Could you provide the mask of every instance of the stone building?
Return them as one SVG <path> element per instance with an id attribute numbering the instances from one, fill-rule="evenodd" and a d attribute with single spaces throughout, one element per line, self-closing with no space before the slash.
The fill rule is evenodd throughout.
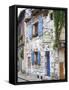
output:
<path id="1" fill-rule="evenodd" d="M 20 37 L 22 36 L 22 41 L 21 45 L 19 42 L 18 46 L 20 44 L 19 48 L 20 47 L 21 47 L 18 51 L 20 55 L 21 49 L 22 49 L 24 53 L 22 53 L 23 55 L 23 60 L 20 61 L 20 57 L 19 59 L 20 64 L 18 65 L 22 68 L 19 68 L 28 75 L 37 76 L 38 79 L 41 80 L 48 80 L 57 79 L 55 80 L 60 79 L 64 79 L 65 71 L 64 72 L 65 68 L 64 64 L 65 66 L 64 50 L 65 50 L 64 45 L 65 40 L 64 35 L 65 28 L 64 27 L 60 36 L 61 43 L 59 51 L 58 50 L 54 50 L 53 45 L 54 45 L 55 35 L 54 21 L 53 14 L 53 10 L 41 9 L 25 9 L 24 14 L 24 15 L 21 22 L 19 24 L 20 28 L 22 27 L 23 28 L 19 30 L 23 30 L 22 31 Z M 19 33 L 21 31 L 17 32 Z M 19 51 L 20 49 L 20 53 Z M 19 56 L 17 56 L 19 57 L 21 56 Z"/>

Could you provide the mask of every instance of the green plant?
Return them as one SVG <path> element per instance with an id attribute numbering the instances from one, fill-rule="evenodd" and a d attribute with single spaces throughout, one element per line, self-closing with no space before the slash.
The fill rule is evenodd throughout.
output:
<path id="1" fill-rule="evenodd" d="M 53 17 L 54 15 L 54 20 L 55 32 L 55 37 L 54 48 L 58 48 L 59 46 L 60 41 L 60 37 L 61 31 L 64 25 L 65 19 L 65 12 L 61 10 L 60 11 L 56 10 L 56 12 L 54 9 L 53 15 L 54 13 Z"/>

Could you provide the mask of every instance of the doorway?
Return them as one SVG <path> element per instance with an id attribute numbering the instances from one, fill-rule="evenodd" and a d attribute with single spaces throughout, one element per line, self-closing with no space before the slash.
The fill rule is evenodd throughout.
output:
<path id="1" fill-rule="evenodd" d="M 64 63 L 62 62 L 61 61 L 59 65 L 60 73 L 60 79 L 64 79 Z"/>
<path id="2" fill-rule="evenodd" d="M 50 76 L 50 51 L 45 51 L 46 63 L 45 67 L 47 72 L 47 76 Z"/>

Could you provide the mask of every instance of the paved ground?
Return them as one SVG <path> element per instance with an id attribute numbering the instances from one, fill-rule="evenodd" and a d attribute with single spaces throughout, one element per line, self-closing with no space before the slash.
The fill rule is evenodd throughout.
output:
<path id="1" fill-rule="evenodd" d="M 19 71 L 18 76 L 18 81 L 20 81 L 20 80 L 23 81 L 38 81 L 39 80 L 36 75 L 31 75 L 27 74 L 29 75 L 21 73 Z M 21 79 L 22 79 L 23 80 L 21 80 Z"/>
<path id="2" fill-rule="evenodd" d="M 20 72 L 18 74 L 18 82 L 22 82 L 29 81 L 39 81 L 43 80 L 43 79 L 39 78 L 37 78 L 37 75 L 25 74 L 24 74 Z M 48 78 L 46 79 L 44 79 L 45 80 L 50 80 Z"/>
<path id="3" fill-rule="evenodd" d="M 18 82 L 25 82 L 27 81 L 23 79 L 18 77 Z"/>

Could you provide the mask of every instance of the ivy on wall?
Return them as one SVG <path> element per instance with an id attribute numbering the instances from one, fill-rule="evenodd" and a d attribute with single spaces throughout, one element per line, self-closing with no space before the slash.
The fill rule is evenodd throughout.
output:
<path id="1" fill-rule="evenodd" d="M 60 41 L 60 37 L 61 31 L 64 25 L 65 19 L 65 12 L 62 10 L 58 11 L 60 10 L 54 10 L 53 15 L 54 13 L 53 17 L 54 15 L 54 20 L 55 32 L 55 36 L 54 49 L 59 47 Z"/>

